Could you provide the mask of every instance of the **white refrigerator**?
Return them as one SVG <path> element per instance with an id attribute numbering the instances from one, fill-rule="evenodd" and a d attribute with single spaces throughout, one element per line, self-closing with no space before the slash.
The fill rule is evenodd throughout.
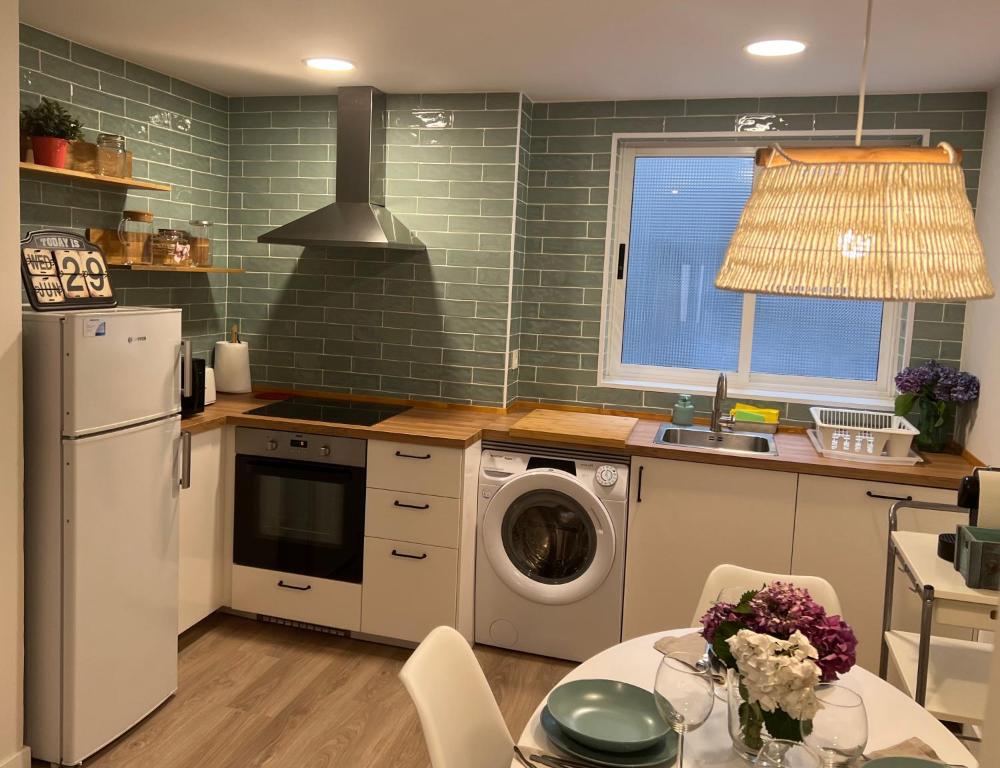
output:
<path id="1" fill-rule="evenodd" d="M 42 313 L 26 310 L 23 317 L 25 489 L 25 739 L 35 758 L 63 765 L 77 765 L 143 719 L 173 694 L 177 686 L 178 498 L 189 476 L 190 442 L 180 429 L 180 398 L 186 382 L 181 382 L 182 360 L 191 350 L 181 339 L 181 315 L 178 309 L 120 308 L 110 310 Z"/>

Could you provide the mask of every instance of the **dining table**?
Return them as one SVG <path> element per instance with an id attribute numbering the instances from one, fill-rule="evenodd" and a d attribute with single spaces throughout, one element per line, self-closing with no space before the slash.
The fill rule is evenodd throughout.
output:
<path id="1" fill-rule="evenodd" d="M 916 736 L 934 750 L 944 763 L 978 768 L 978 762 L 958 738 L 926 710 L 897 688 L 861 667 L 856 667 L 841 677 L 839 682 L 857 692 L 864 699 L 868 717 L 869 733 L 866 754 L 894 746 Z M 609 648 L 586 660 L 567 674 L 557 685 L 580 679 L 606 679 L 628 683 L 651 691 L 662 654 L 654 648 L 654 643 L 665 636 L 682 636 L 698 630 L 688 628 L 655 633 L 635 638 Z M 683 768 L 747 768 L 747 764 L 733 750 L 728 728 L 728 703 L 716 697 L 712 713 L 704 725 L 686 735 Z M 540 723 L 540 717 L 548 696 L 539 704 L 517 742 L 526 756 L 532 753 L 561 754 L 548 739 Z M 513 759 L 512 768 L 520 768 L 518 761 Z"/>

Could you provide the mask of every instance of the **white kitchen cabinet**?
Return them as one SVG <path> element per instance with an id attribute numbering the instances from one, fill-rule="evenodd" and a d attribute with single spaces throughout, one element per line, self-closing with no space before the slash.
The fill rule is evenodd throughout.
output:
<path id="1" fill-rule="evenodd" d="M 896 500 L 909 497 L 919 501 L 955 504 L 956 491 L 818 476 L 801 475 L 799 482 L 792 564 L 792 572 L 823 577 L 832 583 L 840 598 L 845 619 L 852 627 L 859 638 L 858 661 L 867 670 L 878 671 L 886 565 L 889 509 Z M 968 520 L 954 513 L 923 510 L 904 510 L 900 517 L 900 529 L 932 533 L 953 532 L 956 524 Z M 894 626 L 913 631 L 919 626 L 919 599 L 908 590 L 909 581 L 898 575 L 895 582 Z"/>
<path id="2" fill-rule="evenodd" d="M 788 573 L 791 565 L 797 474 L 663 459 L 636 458 L 632 463 L 626 561 L 623 640 L 659 630 L 689 626 L 708 573 L 718 564 L 727 563 L 778 573 Z"/>
<path id="3" fill-rule="evenodd" d="M 226 580 L 229 564 L 226 554 L 227 526 L 226 497 L 225 429 L 213 429 L 191 435 L 191 482 L 189 488 L 181 490 L 179 504 L 179 579 L 178 632 L 182 632 L 227 603 L 227 587 Z"/>
<path id="4" fill-rule="evenodd" d="M 472 641 L 477 484 L 481 450 L 478 443 L 465 449 L 369 439 L 368 446 L 365 542 L 361 619 L 361 633 L 375 637 L 417 643 L 435 626 L 446 625 L 457 628 L 468 640 Z"/>
<path id="5" fill-rule="evenodd" d="M 365 563 L 361 623 L 362 633 L 419 643 L 431 630 L 440 625 L 456 626 L 458 553 L 456 549 L 369 537 L 365 538 Z"/>

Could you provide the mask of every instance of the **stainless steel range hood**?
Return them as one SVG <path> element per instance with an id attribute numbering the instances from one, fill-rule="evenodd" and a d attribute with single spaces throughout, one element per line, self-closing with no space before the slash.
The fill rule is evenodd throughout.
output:
<path id="1" fill-rule="evenodd" d="M 425 246 L 385 208 L 385 95 L 372 86 L 341 87 L 338 92 L 336 161 L 336 202 L 301 217 L 258 237 L 258 242 L 307 246 L 423 250 Z"/>

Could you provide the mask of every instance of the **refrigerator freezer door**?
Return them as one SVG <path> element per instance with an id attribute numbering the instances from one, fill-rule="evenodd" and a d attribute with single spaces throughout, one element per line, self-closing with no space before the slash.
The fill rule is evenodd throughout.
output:
<path id="1" fill-rule="evenodd" d="M 120 431 L 63 442 L 64 519 L 62 764 L 75 765 L 133 726 L 170 696 L 177 688 L 178 515 L 180 448 L 180 417 L 175 416 Z"/>
<path id="2" fill-rule="evenodd" d="M 138 309 L 66 314 L 63 330 L 63 389 L 64 395 L 63 434 L 67 436 L 85 435 L 139 423 L 180 412 L 180 372 L 181 316 L 179 309 Z"/>

